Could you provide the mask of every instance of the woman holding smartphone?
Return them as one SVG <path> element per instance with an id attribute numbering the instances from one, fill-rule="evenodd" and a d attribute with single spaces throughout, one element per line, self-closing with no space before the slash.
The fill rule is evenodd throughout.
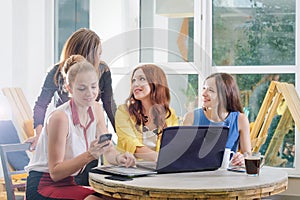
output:
<path id="1" fill-rule="evenodd" d="M 135 159 L 132 154 L 126 153 L 119 153 L 108 138 L 99 144 L 99 137 L 108 132 L 105 122 L 102 108 L 100 104 L 95 101 L 98 94 L 98 82 L 99 78 L 96 69 L 80 55 L 76 55 L 70 57 L 62 69 L 62 73 L 64 80 L 66 89 L 71 96 L 71 100 L 60 106 L 50 114 L 39 138 L 35 152 L 26 169 L 29 173 L 27 180 L 26 191 L 26 199 L 107 199 L 108 197 L 98 194 L 90 187 L 81 186 L 75 183 L 74 177 L 82 172 L 87 164 L 93 160 L 98 159 L 103 154 L 109 163 L 117 165 L 122 164 L 127 167 L 135 165 Z"/>

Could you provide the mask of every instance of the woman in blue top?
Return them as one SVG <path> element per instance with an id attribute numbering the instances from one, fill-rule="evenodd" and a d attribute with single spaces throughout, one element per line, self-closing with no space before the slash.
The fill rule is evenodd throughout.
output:
<path id="1" fill-rule="evenodd" d="M 195 109 L 195 110 L 187 113 L 184 118 L 183 125 L 225 125 L 230 127 L 226 148 L 229 148 L 236 153 L 238 149 L 241 153 L 251 152 L 250 133 L 250 129 L 249 122 L 247 116 L 243 113 L 238 86 L 232 76 L 226 73 L 214 73 L 206 78 L 203 85 L 202 92 L 202 101 L 203 103 L 202 108 Z M 231 163 L 233 165 L 240 165 L 244 164 L 244 159 L 242 154 L 238 152 L 233 157 Z"/>

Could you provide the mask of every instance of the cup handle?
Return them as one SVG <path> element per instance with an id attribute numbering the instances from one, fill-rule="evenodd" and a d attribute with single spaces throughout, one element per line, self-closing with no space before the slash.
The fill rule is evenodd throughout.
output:
<path id="1" fill-rule="evenodd" d="M 229 165 L 231 163 L 233 156 L 235 153 L 234 151 L 230 151 L 230 157 L 231 157 L 229 161 Z"/>
<path id="2" fill-rule="evenodd" d="M 265 157 L 264 156 L 260 156 L 261 161 L 260 168 L 262 168 L 264 166 L 265 162 Z"/>

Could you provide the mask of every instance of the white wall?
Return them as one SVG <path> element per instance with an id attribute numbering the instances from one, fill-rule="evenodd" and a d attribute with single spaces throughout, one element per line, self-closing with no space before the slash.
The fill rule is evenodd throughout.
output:
<path id="1" fill-rule="evenodd" d="M 0 50 L 0 59 L 2 63 L 0 67 L 0 86 L 1 88 L 5 86 L 6 85 L 11 84 L 12 76 L 12 72 L 11 67 L 12 63 L 12 1 L 8 0 L 4 0 L 6 1 L 2 1 L 2 4 L 0 10 L 0 25 L 2 31 L 0 33 L 1 34 L 0 39 L 1 43 Z M 7 114 L 6 109 L 8 106 L 6 102 L 5 103 L 5 98 L 4 98 L 1 93 L 0 98 L 0 118 L 7 118 Z"/>
<path id="2" fill-rule="evenodd" d="M 90 28 L 95 31 L 99 35 L 102 40 L 103 41 L 107 40 L 112 37 L 122 32 L 122 26 L 120 22 L 122 21 L 122 1 L 118 0 L 112 0 L 108 1 L 104 0 L 90 0 Z"/>
<path id="3" fill-rule="evenodd" d="M 134 38 L 137 32 L 133 31 L 138 29 L 138 10 L 139 0 L 112 0 L 108 1 L 104 0 L 90 0 L 90 28 L 96 32 L 101 37 L 103 49 L 102 59 L 108 63 L 113 76 L 112 81 L 113 90 L 118 92 L 114 94 L 117 105 L 123 103 L 129 92 L 129 80 L 122 76 L 130 73 L 132 68 L 138 64 L 138 55 L 130 50 L 132 45 L 138 47 L 138 37 Z M 122 83 L 122 88 L 120 91 L 120 83 Z M 119 74 L 121 70 L 122 74 L 120 77 Z"/>
<path id="4" fill-rule="evenodd" d="M 51 36 L 50 32 L 52 24 L 48 15 L 52 13 L 50 10 L 52 1 L 28 0 L 2 0 L 1 2 L 0 23 L 1 27 L 4 27 L 0 33 L 1 42 L 0 51 L 2 64 L 0 68 L 0 87 L 21 87 L 30 105 L 33 106 L 35 99 L 40 91 L 41 86 L 47 69 L 52 62 L 53 51 L 51 48 Z M 0 99 L 0 106 L 5 100 L 1 92 Z"/>
<path id="5" fill-rule="evenodd" d="M 33 107 L 36 98 L 40 91 L 47 69 L 52 63 L 53 58 L 52 39 L 52 21 L 53 17 L 51 17 L 53 0 L 42 1 L 40 0 L 1 0 L 0 17 L 0 25 L 1 29 L 0 36 L 0 58 L 1 62 L 0 71 L 0 88 L 7 87 L 21 87 L 30 105 Z M 4 120 L 11 119 L 11 115 L 8 102 L 0 91 L 0 120 Z M 0 177 L 3 176 L 1 168 L 0 170 Z"/>

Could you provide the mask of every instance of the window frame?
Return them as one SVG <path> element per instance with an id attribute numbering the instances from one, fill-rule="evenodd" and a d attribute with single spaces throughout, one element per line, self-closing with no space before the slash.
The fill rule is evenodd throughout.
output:
<path id="1" fill-rule="evenodd" d="M 299 96 L 300 86 L 300 67 L 298 63 L 300 55 L 300 45 L 298 37 L 300 21 L 300 2 L 296 0 L 296 23 L 295 42 L 296 40 L 295 49 L 295 65 L 267 66 L 261 66 L 255 67 L 255 71 L 247 66 L 213 66 L 210 58 L 212 58 L 212 0 L 194 0 L 194 61 L 190 63 L 186 62 L 180 62 L 176 63 L 172 62 L 168 63 L 157 63 L 155 64 L 167 66 L 167 68 L 172 68 L 172 71 L 166 71 L 166 74 L 178 73 L 179 74 L 199 74 L 198 78 L 198 87 L 200 91 L 203 79 L 211 73 L 220 72 L 224 72 L 232 74 L 272 74 L 276 73 L 281 74 L 295 74 L 295 86 Z M 113 66 L 111 67 L 112 75 L 128 75 L 132 69 L 132 66 L 136 66 L 138 64 L 145 64 L 140 62 L 139 61 L 139 53 L 134 53 L 124 60 L 123 67 Z M 131 7 L 139 9 L 131 9 L 130 13 L 122 21 L 129 25 L 128 21 L 135 21 L 135 25 L 126 27 L 126 31 L 129 29 L 139 29 L 140 19 L 140 8 L 139 6 L 140 0 L 133 1 L 128 1 L 125 3 L 127 8 Z M 281 168 L 287 171 L 290 177 L 300 177 L 300 158 L 300 151 L 295 151 L 295 168 Z M 296 127 L 295 130 L 295 144 L 297 150 L 300 143 L 299 131 L 300 127 Z M 139 43 L 140 38 L 136 36 L 136 42 Z M 125 40 L 124 49 L 127 46 Z M 196 67 L 190 67 L 192 66 L 198 66 Z"/>
<path id="2" fill-rule="evenodd" d="M 212 66 L 212 61 L 201 62 L 202 71 L 210 73 L 220 72 L 224 72 L 232 74 L 283 74 L 290 73 L 295 74 L 295 87 L 299 96 L 300 78 L 300 67 L 298 62 L 300 56 L 299 52 L 300 45 L 298 37 L 300 21 L 300 2 L 295 0 L 296 6 L 296 19 L 295 43 L 295 53 L 295 65 L 291 65 L 269 66 L 255 66 L 255 70 L 246 66 Z M 212 58 L 212 1 L 208 0 L 200 1 L 202 0 L 195 0 L 195 5 L 200 6 L 202 9 L 195 8 L 195 18 L 201 16 L 202 29 L 204 33 L 201 38 L 203 42 L 204 51 L 208 53 L 208 57 Z M 289 177 L 300 177 L 300 159 L 299 161 L 300 152 L 296 150 L 295 153 L 295 159 L 294 163 L 296 168 L 281 168 L 288 173 Z M 299 132 L 300 127 L 295 127 L 295 149 L 299 149 L 298 146 L 300 146 L 300 136 L 299 138 L 300 130 Z"/>

